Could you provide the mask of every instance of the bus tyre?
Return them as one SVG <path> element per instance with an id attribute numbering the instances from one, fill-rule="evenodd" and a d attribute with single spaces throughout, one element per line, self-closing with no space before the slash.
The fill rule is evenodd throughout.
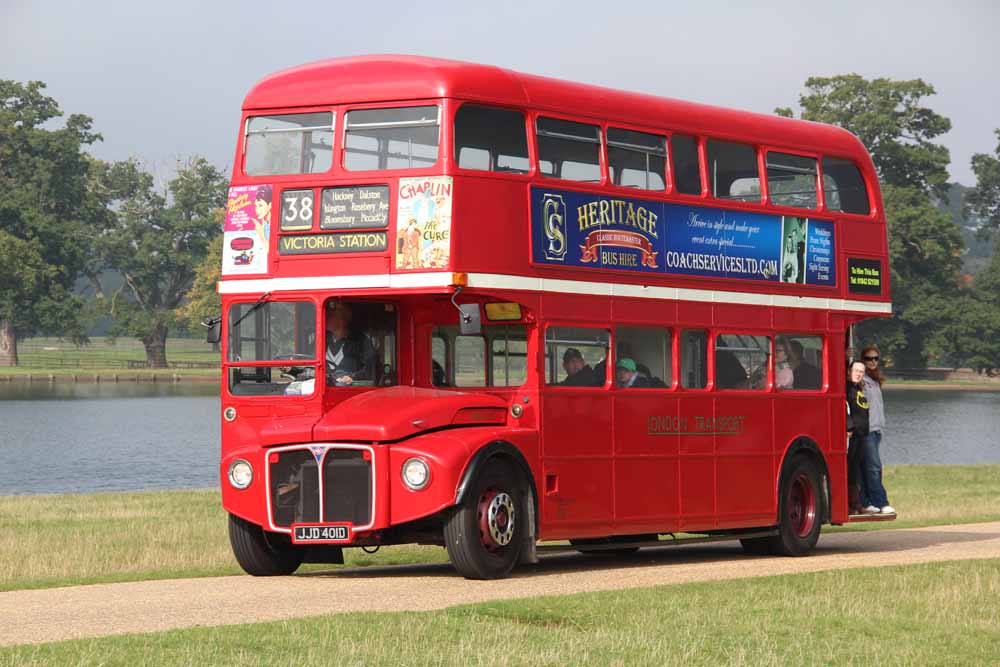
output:
<path id="1" fill-rule="evenodd" d="M 810 456 L 797 456 L 791 460 L 782 479 L 779 500 L 779 534 L 771 538 L 775 554 L 789 556 L 803 556 L 811 552 L 818 540 L 824 514 L 821 475 L 817 465 Z"/>
<path id="2" fill-rule="evenodd" d="M 291 574 L 299 567 L 304 557 L 304 550 L 292 545 L 288 536 L 272 533 L 266 533 L 261 527 L 230 514 L 229 519 L 229 536 L 233 552 L 239 564 L 246 573 L 255 576 L 278 576 Z"/>
<path id="3" fill-rule="evenodd" d="M 493 459 L 480 473 L 461 504 L 452 510 L 444 525 L 444 536 L 449 557 L 456 570 L 468 579 L 497 579 L 507 577 L 518 560 L 524 540 L 528 534 L 527 517 L 528 488 L 522 476 L 515 467 L 505 461 Z"/>

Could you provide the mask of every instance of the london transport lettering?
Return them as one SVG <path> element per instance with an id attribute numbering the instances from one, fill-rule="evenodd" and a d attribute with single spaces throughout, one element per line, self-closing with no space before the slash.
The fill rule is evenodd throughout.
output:
<path id="1" fill-rule="evenodd" d="M 706 276 L 830 286 L 835 285 L 833 222 L 827 221 L 604 196 L 575 192 L 532 188 L 533 259 L 535 263 L 586 268 L 604 268 L 646 273 Z"/>
<path id="2" fill-rule="evenodd" d="M 668 416 L 650 415 L 647 421 L 647 434 L 657 436 L 680 435 L 741 435 L 744 430 L 745 415 L 728 415 L 712 417 L 696 416 Z"/>

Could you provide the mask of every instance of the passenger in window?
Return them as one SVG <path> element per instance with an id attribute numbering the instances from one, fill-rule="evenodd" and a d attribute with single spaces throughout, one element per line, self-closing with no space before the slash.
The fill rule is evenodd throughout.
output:
<path id="1" fill-rule="evenodd" d="M 594 370 L 590 365 L 586 364 L 580 351 L 576 348 L 567 348 L 563 356 L 563 367 L 568 376 L 559 384 L 565 386 L 586 387 L 599 386 L 603 385 L 603 378 L 598 378 Z"/>
<path id="2" fill-rule="evenodd" d="M 792 389 L 794 381 L 794 374 L 789 361 L 790 357 L 788 340 L 784 338 L 778 338 L 775 347 L 775 384 L 778 389 Z"/>
<path id="3" fill-rule="evenodd" d="M 662 380 L 644 375 L 639 372 L 637 363 L 631 358 L 626 357 L 619 359 L 616 365 L 616 375 L 618 386 L 622 388 L 662 388 L 666 386 Z"/>
<path id="4" fill-rule="evenodd" d="M 718 350 L 716 354 L 715 375 L 717 389 L 747 389 L 749 386 L 749 379 L 746 370 L 735 355 L 731 351 L 725 350 Z"/>
<path id="5" fill-rule="evenodd" d="M 793 339 L 789 342 L 788 351 L 790 355 L 789 360 L 793 373 L 793 389 L 801 389 L 813 390 L 822 388 L 822 373 L 820 369 L 804 359 L 804 348 L 801 342 Z"/>
<path id="6" fill-rule="evenodd" d="M 604 384 L 607 373 L 607 361 L 610 351 L 610 347 L 605 347 L 604 357 L 594 366 L 594 375 L 596 376 L 597 386 L 603 386 Z"/>
<path id="7" fill-rule="evenodd" d="M 354 327 L 352 309 L 347 303 L 335 301 L 328 302 L 326 310 L 326 364 L 327 384 L 341 386 L 351 385 L 358 381 L 374 381 L 374 368 L 377 362 L 375 350 L 368 335 Z"/>
<path id="8" fill-rule="evenodd" d="M 445 370 L 438 361 L 432 359 L 432 382 L 435 387 L 445 387 L 450 386 L 447 381 Z"/>

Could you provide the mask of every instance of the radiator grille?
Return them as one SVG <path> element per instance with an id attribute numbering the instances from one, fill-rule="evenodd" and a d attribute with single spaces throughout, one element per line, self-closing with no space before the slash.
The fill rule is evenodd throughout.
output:
<path id="1" fill-rule="evenodd" d="M 305 448 L 275 452 L 269 456 L 269 488 L 273 525 L 287 528 L 296 523 L 349 523 L 356 526 L 368 525 L 372 519 L 371 514 L 373 489 L 371 456 L 367 450 L 331 448 L 326 449 L 318 463 L 313 451 Z"/>

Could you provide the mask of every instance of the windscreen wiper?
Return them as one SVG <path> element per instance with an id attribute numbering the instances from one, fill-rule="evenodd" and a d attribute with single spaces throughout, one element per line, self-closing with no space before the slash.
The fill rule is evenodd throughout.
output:
<path id="1" fill-rule="evenodd" d="M 244 319 L 257 310 L 265 303 L 266 299 L 270 296 L 271 292 L 266 292 L 259 298 L 247 312 L 240 316 L 241 317 L 231 324 L 231 328 L 234 328 L 240 324 Z"/>

